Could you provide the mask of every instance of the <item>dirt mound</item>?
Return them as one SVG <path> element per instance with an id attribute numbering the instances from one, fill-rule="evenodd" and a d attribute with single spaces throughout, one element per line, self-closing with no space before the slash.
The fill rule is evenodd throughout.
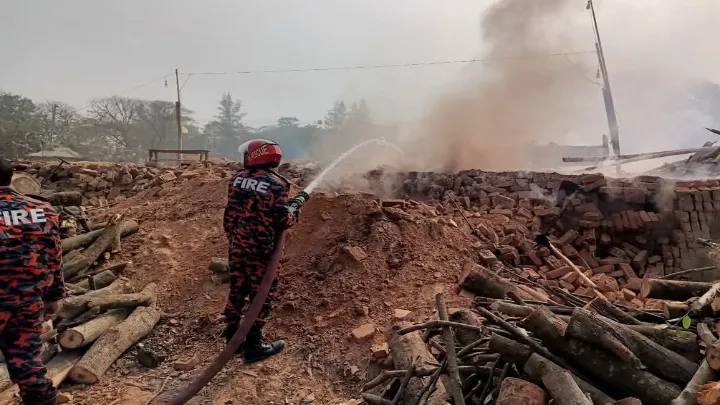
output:
<path id="1" fill-rule="evenodd" d="M 456 285 L 464 260 L 477 258 L 476 241 L 449 216 L 439 215 L 443 208 L 399 200 L 381 201 L 367 194 L 341 195 L 315 193 L 303 211 L 302 221 L 290 233 L 280 285 L 281 300 L 273 311 L 267 334 L 287 340 L 288 348 L 281 356 L 259 364 L 243 366 L 240 360 L 233 360 L 191 404 L 274 404 L 295 403 L 302 399 L 324 404 L 340 404 L 358 396 L 360 386 L 375 365 L 368 362 L 371 344 L 385 342 L 384 329 L 397 309 L 414 309 L 407 319 L 422 319 L 432 313 L 431 302 L 435 291 L 449 291 Z M 227 257 L 227 246 L 222 227 L 222 215 L 226 200 L 227 180 L 201 176 L 177 185 L 161 198 L 132 197 L 96 214 L 99 218 L 114 212 L 139 220 L 141 231 L 124 242 L 118 261 L 133 261 L 127 275 L 139 284 L 154 282 L 159 285 L 159 302 L 165 315 L 156 329 L 140 346 L 132 349 L 109 371 L 101 383 L 83 390 L 71 390 L 77 404 L 95 403 L 98 398 L 120 398 L 126 404 L 143 404 L 166 378 L 166 392 L 172 392 L 186 385 L 222 349 L 222 314 L 228 286 L 213 284 L 207 267 L 212 257 Z M 135 358 L 138 348 L 167 355 L 168 359 L 156 369 L 147 369 L 138 364 Z M 201 363 L 191 371 L 174 370 L 173 363 L 197 357 Z M 351 331 L 363 325 L 375 333 L 363 342 L 351 338 Z M 449 306 L 462 304 L 465 299 L 455 295 Z M 492 225 L 493 215 L 480 219 Z"/>

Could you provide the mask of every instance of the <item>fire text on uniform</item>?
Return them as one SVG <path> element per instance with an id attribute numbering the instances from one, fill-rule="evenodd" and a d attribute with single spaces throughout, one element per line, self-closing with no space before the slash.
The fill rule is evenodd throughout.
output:
<path id="1" fill-rule="evenodd" d="M 42 209 L 35 209 L 25 210 L 21 209 L 19 210 L 0 211 L 0 223 L 7 226 L 14 225 L 12 226 L 38 223 L 46 223 L 47 221 L 44 210 Z"/>
<path id="2" fill-rule="evenodd" d="M 233 187 L 236 187 L 242 189 L 250 190 L 262 193 L 267 193 L 270 186 L 270 183 L 263 181 L 259 181 L 255 179 L 250 179 L 241 177 L 237 177 L 233 183 Z"/>

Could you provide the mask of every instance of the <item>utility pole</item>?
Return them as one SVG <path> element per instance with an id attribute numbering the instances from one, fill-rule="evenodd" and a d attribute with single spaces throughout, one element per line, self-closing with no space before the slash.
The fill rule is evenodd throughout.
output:
<path id="1" fill-rule="evenodd" d="M 55 136 L 56 118 L 56 114 L 58 106 L 55 102 L 53 105 L 51 117 L 50 142 L 50 147 L 54 147 Z"/>
<path id="2" fill-rule="evenodd" d="M 175 104 L 176 108 L 177 129 L 178 141 L 178 151 L 182 151 L 182 123 L 181 102 L 180 93 L 179 78 L 178 69 L 175 69 L 176 81 L 177 96 L 177 100 Z M 177 160 L 179 166 L 182 158 L 181 152 L 177 152 Z"/>
<path id="3" fill-rule="evenodd" d="M 58 106 L 56 103 L 53 103 L 51 114 L 51 125 L 49 134 L 49 138 L 48 142 L 51 149 L 54 147 L 55 130 L 56 118 L 56 114 Z M 45 156 L 46 146 L 43 141 L 42 145 L 41 143 L 43 157 Z"/>
<path id="4" fill-rule="evenodd" d="M 597 23 L 593 0 L 588 0 L 586 8 L 591 11 L 593 27 L 595 38 L 599 64 L 599 68 L 603 81 L 603 96 L 606 112 L 610 135 L 610 141 L 614 155 L 618 156 L 620 155 L 619 132 L 616 113 L 612 96 L 605 58 Z"/>

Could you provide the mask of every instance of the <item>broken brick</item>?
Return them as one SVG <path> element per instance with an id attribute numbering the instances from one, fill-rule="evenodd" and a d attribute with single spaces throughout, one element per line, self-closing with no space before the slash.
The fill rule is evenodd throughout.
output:
<path id="1" fill-rule="evenodd" d="M 393 319 L 396 321 L 401 321 L 405 320 L 411 315 L 411 311 L 402 309 L 395 309 L 393 315 Z"/>
<path id="2" fill-rule="evenodd" d="M 605 265 L 595 268 L 591 269 L 594 274 L 608 273 L 612 273 L 615 269 L 614 265 L 609 264 L 611 265 Z"/>
<path id="3" fill-rule="evenodd" d="M 368 257 L 367 253 L 361 248 L 356 246 L 352 246 L 348 247 L 343 248 L 347 254 L 356 262 L 360 262 Z"/>
<path id="4" fill-rule="evenodd" d="M 490 196 L 492 204 L 494 208 L 507 209 L 511 209 L 515 207 L 515 200 L 500 194 L 494 194 Z"/>
<path id="5" fill-rule="evenodd" d="M 381 206 L 384 207 L 395 207 L 404 208 L 406 203 L 406 201 L 401 199 L 385 199 L 381 201 Z"/>
<path id="6" fill-rule="evenodd" d="M 537 266 L 542 266 L 543 262 L 540 258 L 535 251 L 531 251 L 527 253 L 526 252 L 527 257 Z"/>
<path id="7" fill-rule="evenodd" d="M 558 214 L 558 212 L 556 208 L 535 208 L 533 211 L 534 215 L 538 217 L 553 216 Z"/>
<path id="8" fill-rule="evenodd" d="M 632 266 L 635 270 L 639 271 L 644 270 L 644 269 L 646 265 L 649 253 L 647 250 L 642 250 L 638 252 L 638 253 L 635 257 L 632 262 Z"/>
<path id="9" fill-rule="evenodd" d="M 609 257 L 602 259 L 598 260 L 598 263 L 602 266 L 611 265 L 615 265 L 626 262 L 624 257 Z"/>
<path id="10" fill-rule="evenodd" d="M 200 361 L 199 357 L 196 355 L 189 358 L 177 360 L 173 363 L 173 369 L 180 371 L 187 371 L 191 370 L 198 365 Z"/>
<path id="11" fill-rule="evenodd" d="M 572 292 L 575 290 L 575 286 L 574 285 L 563 280 L 559 280 L 558 282 L 560 287 L 568 291 L 568 292 Z"/>
<path id="12" fill-rule="evenodd" d="M 579 254 L 577 250 L 571 245 L 563 245 L 561 250 L 563 254 L 569 258 L 574 258 L 579 256 Z"/>
<path id="13" fill-rule="evenodd" d="M 572 271 L 572 270 L 569 266 L 565 265 L 553 270 L 551 270 L 544 275 L 549 279 L 558 279 Z"/>
<path id="14" fill-rule="evenodd" d="M 490 266 L 498 262 L 498 260 L 494 253 L 492 251 L 485 249 L 483 249 L 479 251 L 480 259 L 486 266 Z"/>
<path id="15" fill-rule="evenodd" d="M 367 323 L 369 324 L 364 324 L 352 330 L 351 334 L 356 341 L 361 342 L 371 339 L 374 335 L 376 331 L 375 325 L 371 323 Z"/>
<path id="16" fill-rule="evenodd" d="M 577 279 L 578 281 L 579 276 L 577 272 L 572 271 L 572 272 L 566 274 L 559 279 L 563 281 L 573 284 Z"/>
<path id="17" fill-rule="evenodd" d="M 633 269 L 631 265 L 626 263 L 619 263 L 618 266 L 619 270 L 623 272 L 625 277 L 625 278 L 629 279 L 633 278 L 637 278 L 637 276 Z"/>
<path id="18" fill-rule="evenodd" d="M 389 355 L 389 347 L 387 342 L 382 342 L 384 343 L 376 344 L 371 346 L 371 350 L 373 358 L 378 359 L 383 359 L 388 357 Z"/>

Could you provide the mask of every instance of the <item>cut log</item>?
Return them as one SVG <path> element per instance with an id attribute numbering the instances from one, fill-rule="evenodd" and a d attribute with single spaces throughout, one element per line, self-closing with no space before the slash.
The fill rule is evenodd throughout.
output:
<path id="1" fill-rule="evenodd" d="M 80 192 L 74 192 L 59 192 L 47 194 L 42 195 L 42 199 L 43 198 L 53 206 L 81 206 L 83 197 Z"/>
<path id="2" fill-rule="evenodd" d="M 494 312 L 497 312 L 513 317 L 523 318 L 529 315 L 533 310 L 533 308 L 529 306 L 524 306 L 515 304 L 500 300 L 496 300 L 491 306 L 491 310 Z"/>
<path id="3" fill-rule="evenodd" d="M 488 269 L 475 263 L 467 261 L 464 266 L 463 276 L 461 277 L 460 286 L 465 289 L 479 296 L 501 299 L 506 297 L 511 292 L 515 292 L 515 287 L 509 281 L 504 279 L 492 272 Z"/>
<path id="4" fill-rule="evenodd" d="M 69 376 L 71 380 L 84 384 L 96 384 L 111 365 L 130 347 L 151 332 L 160 318 L 160 312 L 153 307 L 138 307 L 128 318 L 118 325 L 112 328 L 98 339 L 72 369 Z"/>
<path id="5" fill-rule="evenodd" d="M 507 301 L 495 300 L 490 307 L 493 312 L 498 312 L 511 317 L 523 318 L 529 315 L 535 309 L 533 306 L 525 305 L 519 305 L 511 303 Z M 552 312 L 557 315 L 570 315 L 574 308 L 570 307 L 556 306 L 558 307 L 546 307 Z"/>
<path id="6" fill-rule="evenodd" d="M 99 316 L 98 317 L 83 324 L 66 330 L 60 335 L 59 340 L 60 345 L 66 349 L 73 349 L 89 345 L 100 337 L 109 329 L 119 324 L 127 318 L 130 312 L 128 309 L 116 309 Z"/>
<path id="7" fill-rule="evenodd" d="M 13 385 L 6 367 L 4 363 L 0 363 L 0 392 L 1 392 Z"/>
<path id="8" fill-rule="evenodd" d="M 698 336 L 705 346 L 705 352 L 706 360 L 710 368 L 715 371 L 720 370 L 720 340 L 716 339 L 715 337 L 707 325 L 703 323 L 699 323 L 697 326 Z"/>
<path id="9" fill-rule="evenodd" d="M 71 352 L 62 352 L 56 356 L 46 364 L 47 373 L 46 376 L 51 379 L 54 386 L 57 387 L 64 381 L 69 372 L 79 360 L 82 354 L 76 351 Z M 15 385 L 6 389 L 0 393 L 0 404 L 6 404 L 10 403 L 18 392 L 18 387 Z"/>
<path id="10" fill-rule="evenodd" d="M 90 276 L 94 276 L 103 272 L 108 271 L 113 272 L 116 276 L 124 271 L 132 262 L 122 262 L 102 268 L 97 268 L 93 270 L 87 270 L 76 275 L 70 282 L 78 282 L 83 280 Z M 79 252 L 80 251 L 74 251 Z"/>
<path id="11" fill-rule="evenodd" d="M 540 345 L 537 341 L 530 338 L 525 330 L 523 330 L 509 323 L 500 317 L 494 314 L 488 310 L 482 307 L 478 307 L 478 309 L 486 319 L 500 326 L 521 342 L 529 346 L 536 352 L 561 365 L 565 365 L 564 361 L 549 351 L 544 346 Z"/>
<path id="12" fill-rule="evenodd" d="M 117 279 L 114 273 L 110 270 L 106 270 L 102 272 L 93 276 L 92 277 L 95 287 L 95 289 L 100 289 L 108 286 Z M 90 283 L 88 279 L 85 279 L 75 284 L 76 286 L 87 289 L 90 289 Z"/>
<path id="13" fill-rule="evenodd" d="M 498 394 L 497 405 L 516 405 L 520 404 L 527 405 L 546 405 L 548 401 L 547 394 L 543 389 L 532 383 L 518 378 L 509 377 L 504 379 L 501 386 Z"/>
<path id="14" fill-rule="evenodd" d="M 532 349 L 528 346 L 511 339 L 502 336 L 496 333 L 493 333 L 490 338 L 489 344 L 489 348 L 491 352 L 500 354 L 504 360 L 520 366 L 524 365 L 533 353 Z"/>
<path id="15" fill-rule="evenodd" d="M 80 287 L 74 284 L 66 282 L 65 284 L 66 292 L 67 290 L 69 296 L 70 296 L 82 295 L 87 293 L 91 290 L 84 288 Z"/>
<path id="16" fill-rule="evenodd" d="M 692 303 L 691 308 L 693 311 L 698 312 L 702 310 L 705 306 L 710 306 L 715 299 L 718 294 L 720 290 L 720 283 L 716 283 L 696 301 Z"/>
<path id="17" fill-rule="evenodd" d="M 81 325 L 93 319 L 98 316 L 101 312 L 99 308 L 91 308 L 78 316 L 74 318 L 70 319 L 64 319 L 57 324 L 57 329 L 61 331 L 77 326 Z"/>
<path id="18" fill-rule="evenodd" d="M 614 389 L 625 396 L 632 396 L 640 398 L 645 405 L 666 405 L 681 393 L 680 386 L 665 381 L 645 370 L 639 370 L 613 356 L 609 356 L 605 351 L 581 340 L 565 336 L 566 325 L 546 309 L 540 308 L 534 312 L 521 323 L 555 353 L 559 353 L 573 365 L 595 379 Z"/>
<path id="19" fill-rule="evenodd" d="M 118 216 L 108 223 L 108 227 L 105 228 L 97 239 L 86 249 L 82 253 L 73 258 L 70 262 L 63 264 L 62 269 L 64 276 L 69 279 L 73 277 L 77 274 L 90 267 L 94 262 L 100 258 L 103 253 L 109 249 L 117 238 L 117 234 L 121 232 L 121 225 L 119 222 L 122 218 Z"/>
<path id="20" fill-rule="evenodd" d="M 132 292 L 132 286 L 130 282 L 127 278 L 119 278 L 107 287 L 97 290 L 91 291 L 83 295 L 65 298 L 62 302 L 61 308 L 58 312 L 58 316 L 63 319 L 72 319 L 80 315 L 88 310 L 88 301 L 94 298 L 110 295 L 128 293 Z"/>
<path id="21" fill-rule="evenodd" d="M 391 356 L 395 369 L 406 370 L 414 363 L 418 371 L 430 369 L 434 369 L 440 366 L 437 361 L 427 349 L 422 339 L 420 332 L 413 332 L 402 335 L 398 335 L 398 331 L 412 324 L 405 322 L 401 322 L 393 325 L 388 329 L 387 336 L 390 348 Z M 404 396 L 404 403 L 408 405 L 417 403 L 425 385 L 429 382 L 430 377 L 418 378 L 410 380 Z M 448 394 L 442 381 L 437 381 L 436 390 L 430 396 L 426 403 L 429 405 L 446 405 L 445 396 Z"/>
<path id="22" fill-rule="evenodd" d="M 697 365 L 678 354 L 665 348 L 639 333 L 633 331 L 623 325 L 581 308 L 577 308 L 571 317 L 566 330 L 566 336 L 595 344 L 608 350 L 624 362 L 632 364 L 634 368 L 641 369 L 648 368 L 651 372 L 668 380 L 685 384 L 690 381 L 697 370 Z"/>
<path id="23" fill-rule="evenodd" d="M 534 299 L 542 302 L 546 302 L 551 301 L 550 297 L 547 293 L 542 290 L 538 289 L 534 289 L 528 286 L 520 284 L 516 286 L 519 294 L 523 293 L 531 298 L 527 299 Z"/>
<path id="24" fill-rule="evenodd" d="M 53 357 L 61 351 L 60 345 L 56 344 L 51 344 L 47 342 L 44 342 L 42 347 L 41 358 L 42 363 L 45 364 L 50 361 Z"/>
<path id="25" fill-rule="evenodd" d="M 592 405 L 591 401 L 579 387 L 572 377 L 570 373 L 564 370 L 553 372 L 549 371 L 544 374 L 542 378 L 543 384 L 552 397 L 554 405 Z"/>
<path id="26" fill-rule="evenodd" d="M 89 246 L 98 239 L 103 232 L 105 227 L 103 224 L 102 228 L 93 231 L 85 234 L 79 235 L 64 239 L 61 242 L 63 252 L 69 252 L 81 248 Z M 121 237 L 126 237 L 136 233 L 139 229 L 139 224 L 135 221 L 131 220 L 127 220 L 123 222 L 121 230 Z"/>
<path id="27" fill-rule="evenodd" d="M 538 354 L 533 353 L 523 367 L 523 372 L 527 374 L 535 382 L 541 384 L 543 375 L 549 372 L 556 373 L 560 371 L 568 371 Z M 612 404 L 615 400 L 610 397 L 597 388 L 580 378 L 571 373 L 572 378 L 581 390 L 590 394 L 591 399 L 594 405 L 607 405 Z"/>
<path id="28" fill-rule="evenodd" d="M 700 358 L 699 346 L 697 342 L 697 337 L 694 333 L 683 330 L 676 329 L 665 324 L 661 325 L 649 325 L 626 325 L 626 327 L 639 333 L 645 336 L 664 347 L 674 352 L 679 354 L 694 363 Z"/>
<path id="29" fill-rule="evenodd" d="M 229 269 L 228 259 L 220 258 L 212 258 L 210 263 L 209 266 L 209 270 L 216 274 L 221 273 L 226 273 L 230 270 Z"/>
<path id="30" fill-rule="evenodd" d="M 696 373 L 679 396 L 672 401 L 669 405 L 696 405 L 699 391 L 701 386 L 712 380 L 714 376 L 714 372 L 708 365 L 707 361 L 703 361 Z"/>
<path id="31" fill-rule="evenodd" d="M 483 323 L 480 317 L 470 310 L 463 309 L 453 312 L 450 316 L 450 320 L 456 322 L 471 325 L 478 327 L 483 327 Z M 461 329 L 455 328 L 455 335 L 458 341 L 462 346 L 466 346 L 478 340 L 482 334 L 480 331 L 467 329 Z"/>
<path id="32" fill-rule="evenodd" d="M 62 262 L 65 263 L 70 261 L 75 257 L 80 254 L 81 254 L 81 251 L 79 250 L 74 250 L 67 252 L 62 258 Z"/>
<path id="33" fill-rule="evenodd" d="M 671 301 L 663 300 L 661 304 L 662 304 L 663 316 L 667 319 L 672 319 L 681 318 L 690 311 L 690 307 L 687 303 L 679 301 Z"/>
<path id="34" fill-rule="evenodd" d="M 459 366 L 455 348 L 455 339 L 452 330 L 450 326 L 443 326 L 442 331 L 443 337 L 445 344 L 449 380 L 448 387 L 456 405 L 465 405 L 462 389 L 462 381 L 459 372 Z M 439 320 L 444 321 L 449 320 L 447 307 L 445 302 L 443 293 L 436 294 L 436 302 Z M 411 374 L 415 366 L 411 365 L 409 373 Z M 407 379 L 402 383 L 407 384 Z"/>
<path id="35" fill-rule="evenodd" d="M 684 301 L 693 297 L 698 297 L 704 294 L 713 287 L 714 284 L 709 282 L 696 282 L 646 278 L 642 282 L 640 293 L 640 298 L 652 298 L 676 301 Z"/>
<path id="36" fill-rule="evenodd" d="M 135 308 L 139 306 L 150 306 L 157 300 L 157 285 L 154 283 L 149 283 L 141 292 L 129 294 L 124 294 L 106 295 L 95 297 L 91 297 L 87 302 L 88 308 L 99 308 L 103 310 L 125 308 Z"/>
<path id="37" fill-rule="evenodd" d="M 595 291 L 596 298 L 592 302 L 592 306 L 598 309 L 599 312 L 608 314 L 614 319 L 619 322 L 624 324 L 633 325 L 638 325 L 643 323 L 626 313 L 612 303 L 603 295 L 599 292 Z"/>

